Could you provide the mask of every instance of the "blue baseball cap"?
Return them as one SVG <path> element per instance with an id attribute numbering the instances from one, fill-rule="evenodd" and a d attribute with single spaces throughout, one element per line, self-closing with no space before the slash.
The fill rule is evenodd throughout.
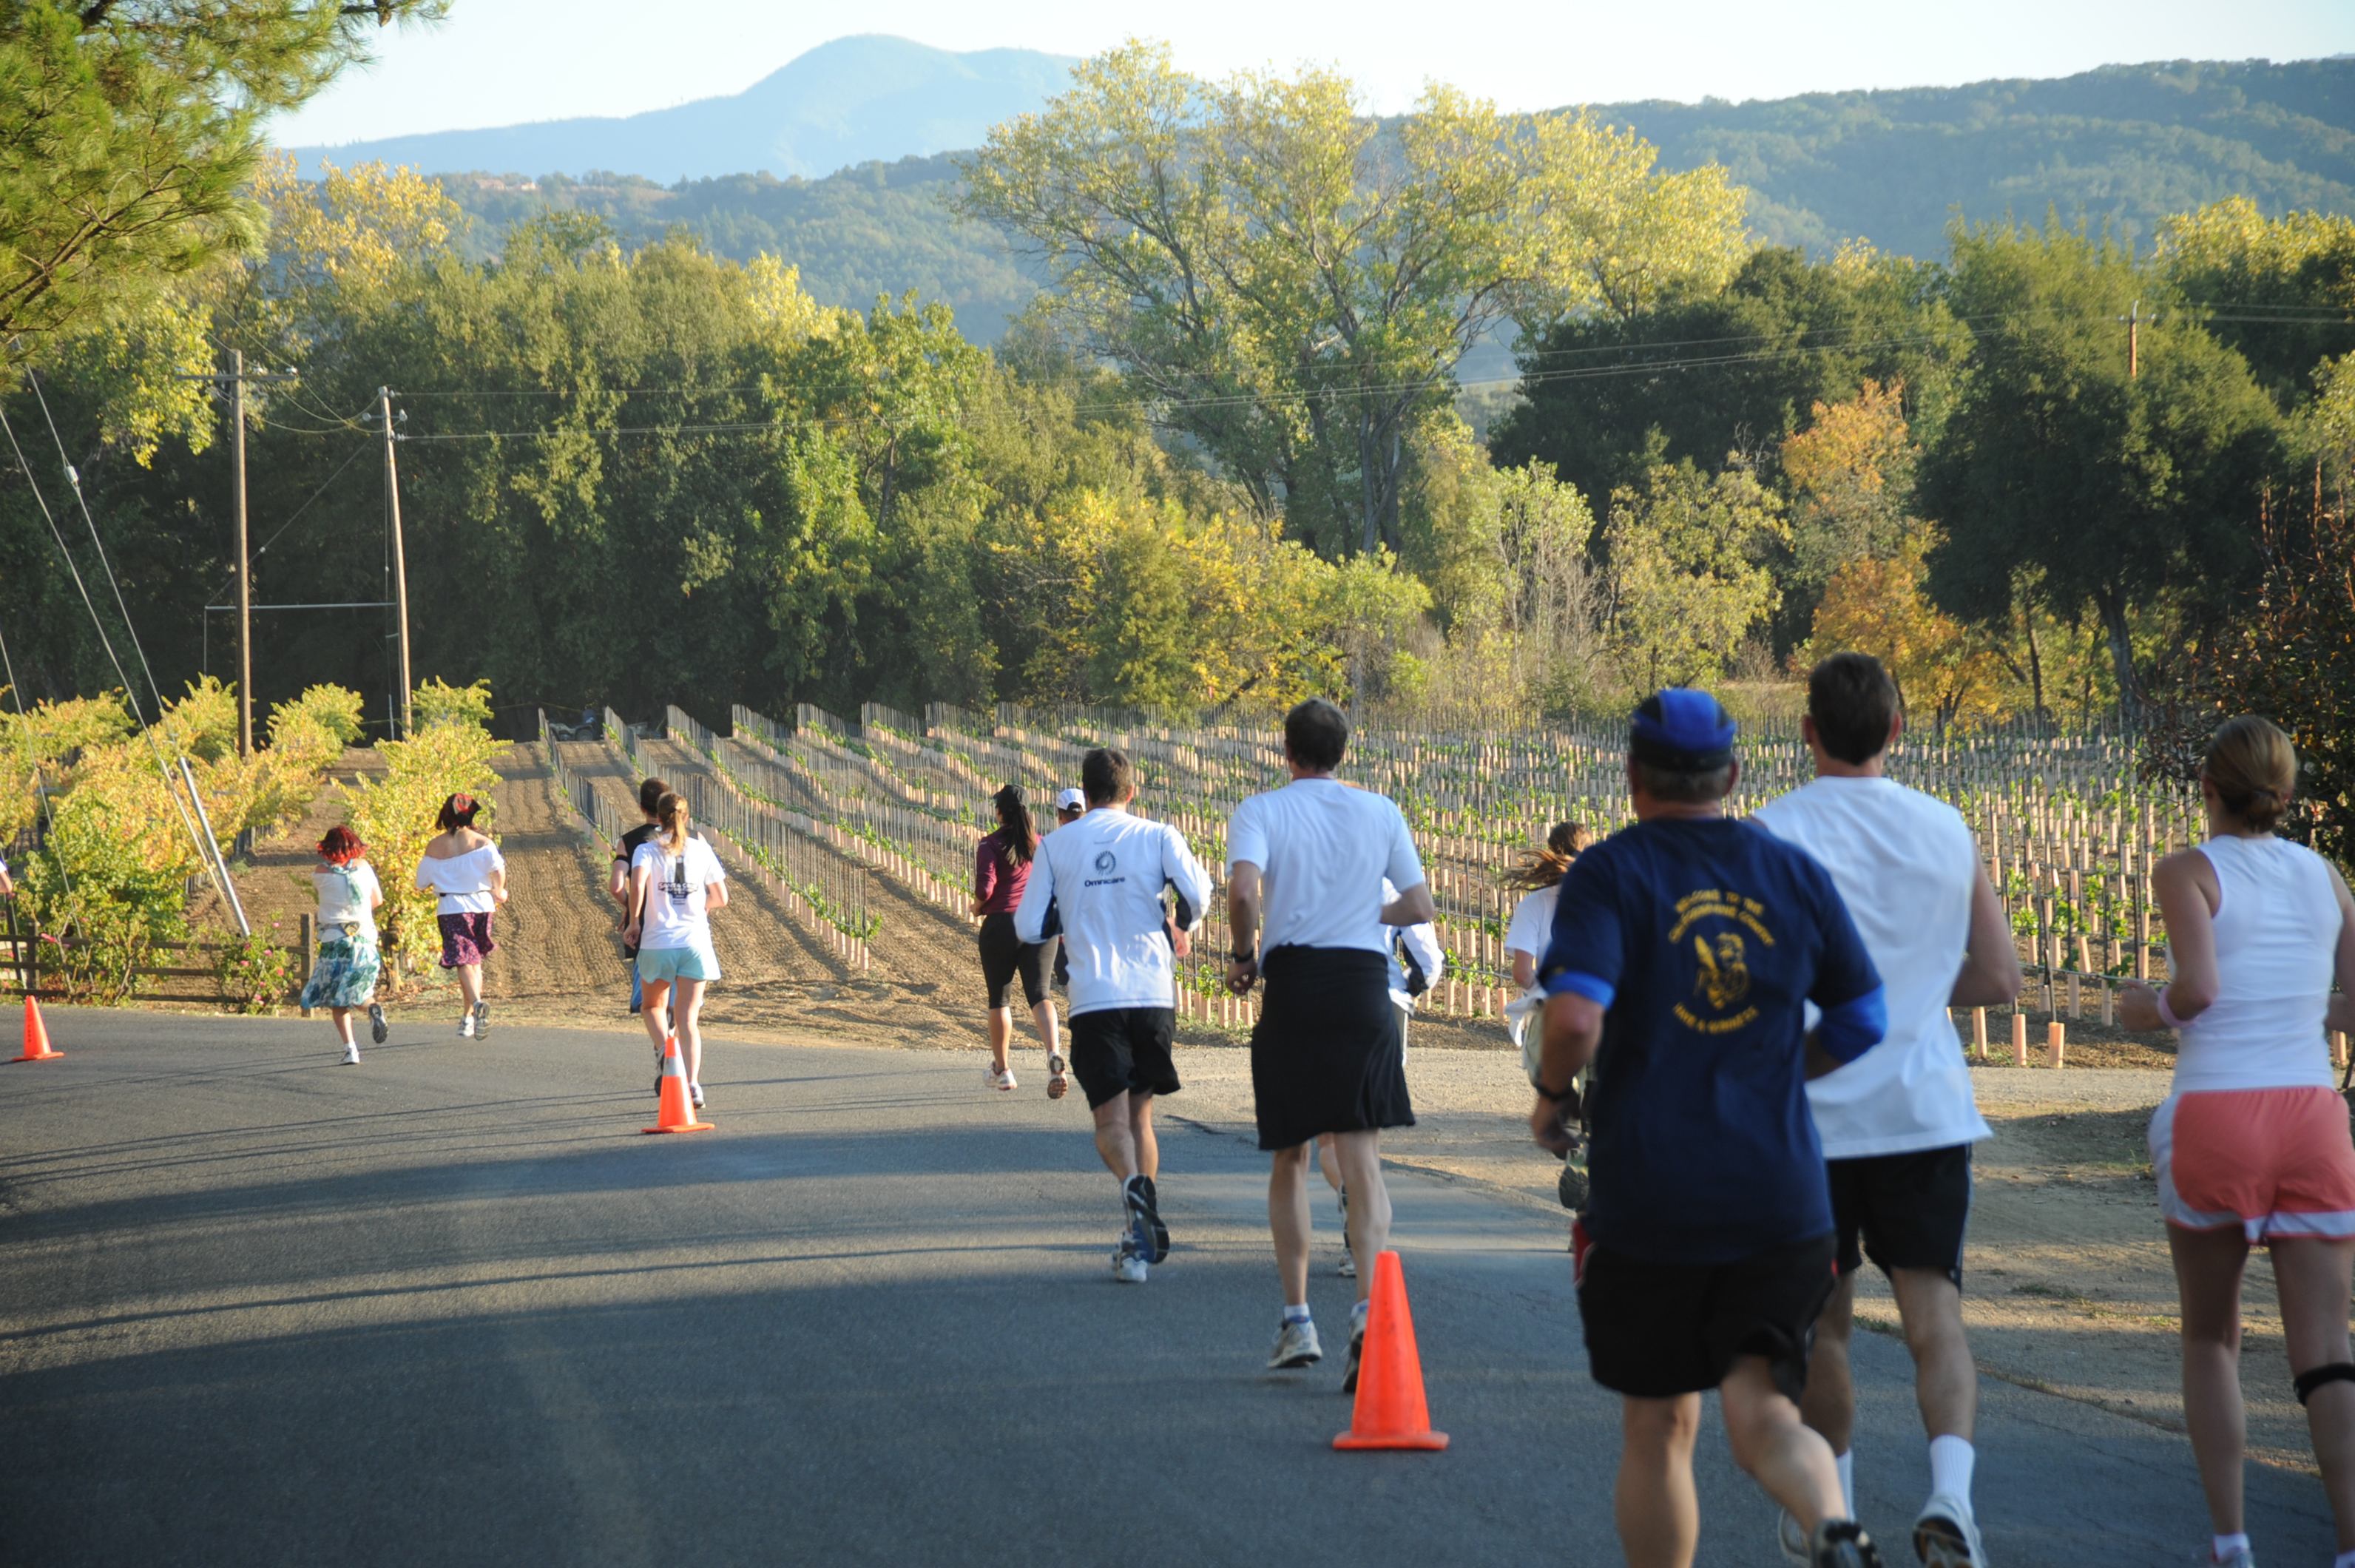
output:
<path id="1" fill-rule="evenodd" d="M 1637 762 L 1683 772 L 1706 772 L 1731 763 L 1737 727 L 1712 694 L 1696 688 L 1668 688 L 1653 694 L 1636 709 L 1631 724 L 1630 755 Z"/>

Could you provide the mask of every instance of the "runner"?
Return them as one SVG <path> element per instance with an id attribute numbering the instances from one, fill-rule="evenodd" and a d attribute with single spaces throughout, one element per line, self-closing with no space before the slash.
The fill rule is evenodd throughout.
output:
<path id="1" fill-rule="evenodd" d="M 636 849 L 660 829 L 655 815 L 659 799 L 670 787 L 659 778 L 648 778 L 641 783 L 636 794 L 644 822 L 625 831 L 613 854 L 608 890 L 619 908 L 619 924 L 625 927 L 629 920 L 629 872 Z M 644 990 L 637 970 L 635 949 L 624 943 L 623 955 L 631 972 L 630 1014 L 640 1014 Z"/>
<path id="2" fill-rule="evenodd" d="M 1739 777 L 1733 723 L 1707 692 L 1673 688 L 1646 699 L 1634 715 L 1626 771 L 1637 823 L 1586 850 L 1561 881 L 1552 938 L 1539 972 L 1548 994 L 1533 1136 L 1556 1155 L 1570 1147 L 1564 1115 L 1572 1076 L 1596 1054 L 1591 1200 L 1572 1231 L 1579 1303 L 1593 1377 L 1624 1399 L 1615 1516 L 1625 1553 L 1639 1568 L 1690 1564 L 1700 1531 L 1691 1467 L 1704 1390 L 1718 1390 L 1734 1460 L 1808 1528 L 1811 1563 L 1822 1568 L 1864 1568 L 1881 1560 L 1845 1506 L 1830 1446 L 1799 1419 L 1808 1333 L 1833 1285 L 1833 1213 L 1803 1076 L 1859 1057 L 1883 1032 L 1881 983 L 1828 875 L 1809 858 L 1754 827 L 1724 819 L 1721 801 Z M 1815 1035 L 1803 1026 L 1806 999 L 1825 1010 Z"/>
<path id="3" fill-rule="evenodd" d="M 1888 1032 L 1878 1050 L 1806 1085 L 1813 1116 L 1828 1163 L 1840 1279 L 1817 1325 L 1801 1413 L 1834 1449 L 1848 1511 L 1853 1515 L 1854 1395 L 1849 1358 L 1856 1274 L 1868 1255 L 1889 1280 L 1916 1369 L 1916 1395 L 1928 1437 L 1929 1496 L 1913 1530 L 1916 1556 L 1934 1568 L 1977 1568 L 1987 1562 L 1971 1505 L 1977 1378 L 1961 1312 L 1962 1253 L 1972 1198 L 1971 1144 L 1991 1135 L 1977 1109 L 1959 1040 L 1946 1008 L 2003 1005 L 2016 997 L 2022 974 L 2011 933 L 1968 827 L 1955 808 L 1885 777 L 1886 752 L 1902 731 L 1897 688 L 1877 659 L 1844 652 L 1814 667 L 1803 729 L 1818 776 L 1757 812 L 1758 825 L 1811 855 L 1829 871 L 1887 987 Z M 1780 1539 L 1786 1557 L 1806 1562 L 1806 1538 L 1786 1511 Z"/>
<path id="4" fill-rule="evenodd" d="M 343 1065 L 357 1065 L 360 1060 L 350 1017 L 353 1008 L 367 1008 L 373 1043 L 383 1044 L 389 1035 L 384 1011 L 373 997 L 380 966 L 374 912 L 384 902 L 378 879 L 364 857 L 366 848 L 348 826 L 331 827 L 316 848 L 322 861 L 312 875 L 318 901 L 316 963 L 301 993 L 300 1005 L 304 1009 L 329 1008 L 336 1035 L 344 1049 Z"/>
<path id="5" fill-rule="evenodd" d="M 992 1061 L 985 1073 L 986 1087 L 1008 1092 L 1018 1085 L 1007 1058 L 1014 1027 L 1006 992 L 1018 972 L 1027 1002 L 1048 1055 L 1049 1098 L 1060 1099 L 1068 1089 L 1068 1070 L 1060 1050 L 1056 1010 L 1044 985 L 1046 952 L 1041 944 L 1017 936 L 1014 917 L 1032 871 L 1040 839 L 1033 825 L 1023 790 L 1007 783 L 992 799 L 1001 827 L 976 844 L 973 913 L 981 919 L 977 939 L 987 993 L 987 1032 Z"/>
<path id="6" fill-rule="evenodd" d="M 447 797 L 437 816 L 438 835 L 428 843 L 413 880 L 418 891 L 438 892 L 437 921 L 442 943 L 441 967 L 455 972 L 464 1008 L 457 1032 L 462 1039 L 487 1037 L 488 1008 L 482 996 L 481 965 L 496 946 L 491 935 L 493 911 L 507 900 L 505 860 L 496 845 L 472 826 L 481 807 L 473 795 L 460 792 Z"/>
<path id="7" fill-rule="evenodd" d="M 2289 1363 L 2337 1526 L 2337 1568 L 2355 1568 L 2355 1361 L 2348 1339 L 2350 1264 L 2355 1263 L 2355 1159 L 2346 1104 L 2334 1091 L 2325 1030 L 2355 1028 L 2355 902 L 2337 867 L 2273 833 L 2294 793 L 2298 759 L 2287 735 L 2260 717 L 2228 720 L 2211 741 L 2200 776 L 2211 837 L 2160 862 L 2152 878 L 2169 933 L 2169 985 L 2126 987 L 2119 1017 L 2127 1029 L 2174 1028 L 2179 1038 L 2171 1093 L 2152 1115 L 2148 1146 L 2179 1287 L 2186 1421 L 2212 1521 L 2211 1563 L 2244 1568 L 2253 1563 L 2242 1499 L 2245 1420 L 2239 1381 L 2241 1280 L 2251 1245 L 2270 1248 Z"/>
<path id="8" fill-rule="evenodd" d="M 1508 1035 L 1523 1054 L 1525 1069 L 1534 1077 L 1540 1032 L 1529 1028 L 1529 1020 L 1542 1009 L 1543 993 L 1536 982 L 1538 965 L 1549 943 L 1561 880 L 1577 858 L 1592 842 L 1592 833 L 1581 824 L 1566 821 L 1554 823 L 1542 848 L 1529 853 L 1520 867 L 1505 877 L 1506 889 L 1522 891 L 1508 927 L 1505 944 L 1518 996 L 1507 1008 L 1505 1021 Z"/>
<path id="9" fill-rule="evenodd" d="M 1180 1089 L 1172 1056 L 1176 1015 L 1175 943 L 1197 923 L 1209 898 L 1209 877 L 1176 828 L 1134 816 L 1127 808 L 1136 794 L 1131 762 L 1118 751 L 1099 748 L 1086 753 L 1082 769 L 1089 811 L 1046 837 L 1013 920 L 1020 941 L 1038 943 L 1060 928 L 1071 958 L 1071 1061 L 1092 1111 L 1097 1152 L 1120 1186 L 1124 1228 L 1112 1261 L 1115 1278 L 1140 1284 L 1168 1252 L 1168 1233 L 1157 1208 L 1158 1150 L 1151 1116 L 1154 1098 Z M 1176 892 L 1174 922 L 1161 901 L 1165 887 Z"/>
<path id="10" fill-rule="evenodd" d="M 1346 753 L 1350 727 L 1339 708 L 1312 698 L 1285 715 L 1284 746 L 1292 783 L 1240 803 L 1229 830 L 1230 988 L 1241 996 L 1264 976 L 1268 989 L 1251 1040 L 1252 1072 L 1260 1147 L 1273 1155 L 1268 1207 L 1284 1304 L 1271 1368 L 1306 1367 L 1323 1355 L 1305 1295 L 1313 1230 L 1305 1178 L 1311 1146 L 1320 1134 L 1334 1134 L 1341 1179 L 1353 1195 L 1347 1231 L 1359 1275 L 1344 1390 L 1354 1389 L 1375 1256 L 1386 1244 L 1392 1213 L 1380 1164 L 1380 1130 L 1415 1124 L 1404 1074 L 1399 1016 L 1388 995 L 1391 928 L 1430 923 L 1437 913 L 1405 820 L 1388 796 L 1342 784 L 1334 775 Z M 1385 903 L 1384 879 L 1402 891 Z"/>
<path id="11" fill-rule="evenodd" d="M 1086 811 L 1085 796 L 1082 790 L 1066 787 L 1056 797 L 1057 819 L 1055 826 L 1059 827 L 1078 820 Z M 1051 975 L 1053 986 L 1062 990 L 1069 1000 L 1070 975 L 1067 951 L 1060 936 L 1050 937 L 1046 944 L 1052 954 Z M 1054 1092 L 1050 1083 L 1050 1097 L 1060 1097 Z"/>
<path id="12" fill-rule="evenodd" d="M 708 912 L 725 907 L 729 899 L 724 869 L 705 839 L 691 833 L 687 802 L 677 793 L 666 792 L 655 804 L 658 832 L 638 847 L 631 863 L 629 916 L 623 941 L 638 949 L 637 965 L 645 988 L 644 1021 L 660 1053 L 666 1046 L 666 1020 L 674 1028 L 684 1058 L 691 1104 L 700 1110 L 707 1104 L 700 1076 L 702 1048 L 698 1020 L 708 985 L 721 976 L 711 940 Z"/>
<path id="13" fill-rule="evenodd" d="M 1393 931 L 1387 993 L 1398 1013 L 1401 1062 L 1406 1058 L 1411 1019 L 1421 999 L 1444 973 L 1446 956 L 1433 923 L 1428 922 Z M 1336 1134 L 1319 1134 L 1316 1142 L 1319 1169 L 1335 1194 L 1343 1233 L 1336 1274 L 1346 1278 L 1357 1277 L 1356 1261 L 1349 1248 L 1347 1232 L 1348 1190 L 1340 1170 Z M 1385 905 L 1396 901 L 1397 890 L 1385 878 L 1381 891 Z"/>

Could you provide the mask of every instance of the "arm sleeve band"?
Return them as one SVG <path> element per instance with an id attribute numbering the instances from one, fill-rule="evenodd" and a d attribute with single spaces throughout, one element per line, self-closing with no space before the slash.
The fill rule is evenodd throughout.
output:
<path id="1" fill-rule="evenodd" d="M 1542 976 L 1541 986 L 1548 997 L 1568 993 L 1583 997 L 1608 1010 L 1615 996 L 1615 987 L 1610 983 L 1595 976 L 1572 970 L 1562 970 Z"/>
<path id="2" fill-rule="evenodd" d="M 1885 988 L 1879 986 L 1863 995 L 1825 1010 L 1816 1038 L 1825 1052 L 1843 1063 L 1852 1061 L 1885 1036 L 1887 1024 Z"/>

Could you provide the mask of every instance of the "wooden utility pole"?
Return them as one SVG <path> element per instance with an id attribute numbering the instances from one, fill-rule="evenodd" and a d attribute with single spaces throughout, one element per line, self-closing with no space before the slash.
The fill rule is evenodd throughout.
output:
<path id="1" fill-rule="evenodd" d="M 2129 376 L 2130 379 L 2138 379 L 2138 326 L 2145 319 L 2139 314 L 2138 297 L 2133 304 L 2127 315 L 2119 319 L 2128 326 L 2127 342 Z"/>
<path id="2" fill-rule="evenodd" d="M 250 622 L 251 599 L 249 547 L 244 403 L 244 368 L 241 350 L 229 349 L 229 373 L 232 476 L 238 617 L 238 750 L 240 757 L 250 756 L 253 749 Z"/>
<path id="3" fill-rule="evenodd" d="M 398 702 L 400 735 L 405 740 L 411 733 L 411 699 L 412 686 L 405 555 L 395 448 L 396 435 L 389 389 L 379 387 L 379 411 L 383 432 L 385 484 L 393 573 L 397 629 L 399 696 Z"/>

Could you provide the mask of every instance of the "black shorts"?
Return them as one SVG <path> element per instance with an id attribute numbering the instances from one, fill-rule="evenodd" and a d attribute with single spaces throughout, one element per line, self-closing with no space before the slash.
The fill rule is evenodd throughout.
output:
<path id="1" fill-rule="evenodd" d="M 1971 1145 L 1965 1144 L 1932 1149 L 1828 1161 L 1827 1167 L 1834 1213 L 1839 1274 L 1845 1276 L 1859 1269 L 1867 1255 L 1885 1274 L 1899 1268 L 1938 1272 L 1961 1285 L 1964 1243 L 1971 1203 Z"/>
<path id="2" fill-rule="evenodd" d="M 1071 1065 L 1092 1111 L 1123 1093 L 1161 1096 L 1178 1092 L 1181 1086 L 1172 1058 L 1176 1015 L 1174 1008 L 1132 1008 L 1092 1010 L 1071 1018 L 1067 1021 Z"/>
<path id="3" fill-rule="evenodd" d="M 1271 1151 L 1298 1147 L 1326 1134 L 1412 1126 L 1415 1121 L 1403 1068 L 1401 1011 L 1388 995 L 1388 958 L 1372 951 L 1282 945 L 1263 958 L 1263 1002 L 1251 1038 L 1251 1065 L 1259 1147 Z"/>
<path id="4" fill-rule="evenodd" d="M 1043 978 L 1044 955 L 1043 944 L 1027 944 L 1018 940 L 1012 913 L 997 912 L 984 916 L 977 938 L 988 996 L 987 1005 L 992 1010 L 1007 1007 L 1008 986 L 1018 971 L 1028 1005 L 1034 1008 L 1047 997 Z"/>
<path id="5" fill-rule="evenodd" d="M 1814 1325 L 1834 1285 L 1835 1238 L 1828 1234 L 1714 1265 L 1644 1261 L 1587 1242 L 1582 1223 L 1574 1228 L 1578 1299 L 1594 1381 L 1625 1396 L 1664 1398 L 1714 1389 L 1723 1381 L 1740 1355 L 1765 1356 L 1777 1389 L 1796 1402 L 1803 1391 Z"/>

